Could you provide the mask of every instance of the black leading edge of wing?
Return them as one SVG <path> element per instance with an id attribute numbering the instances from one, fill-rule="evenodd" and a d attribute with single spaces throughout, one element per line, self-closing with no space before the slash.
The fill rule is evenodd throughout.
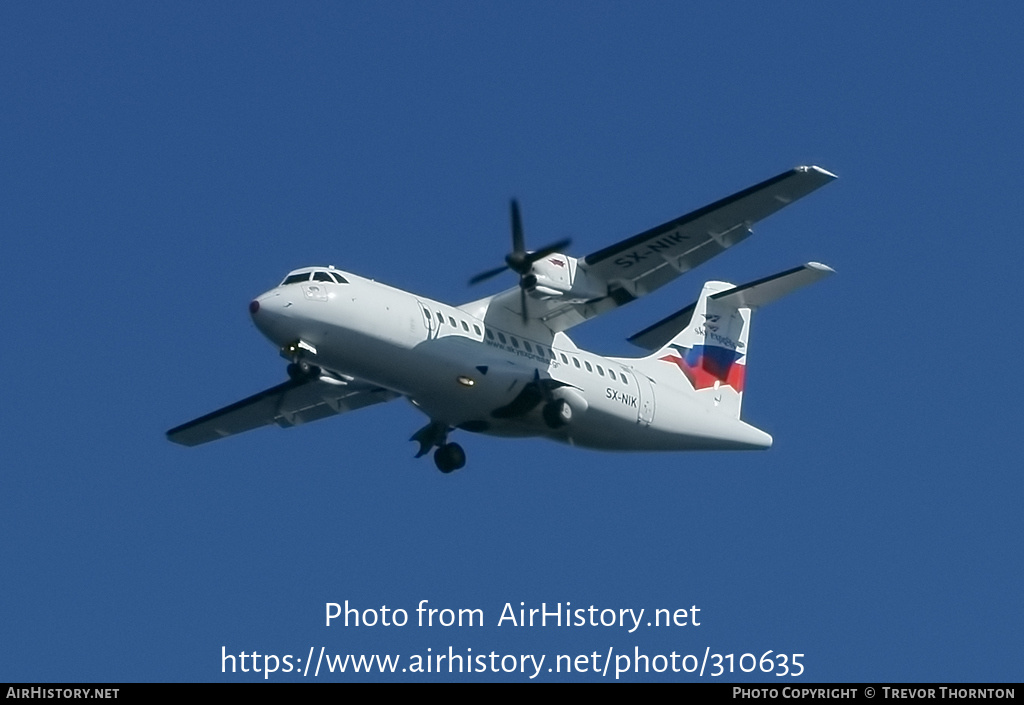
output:
<path id="1" fill-rule="evenodd" d="M 789 170 L 682 216 L 590 254 L 583 258 L 587 266 L 595 266 L 608 259 L 643 246 L 650 240 L 684 227 L 704 218 L 709 218 L 709 226 L 727 230 L 741 222 L 753 223 L 761 220 L 836 178 L 833 174 L 815 166 L 803 166 Z"/>

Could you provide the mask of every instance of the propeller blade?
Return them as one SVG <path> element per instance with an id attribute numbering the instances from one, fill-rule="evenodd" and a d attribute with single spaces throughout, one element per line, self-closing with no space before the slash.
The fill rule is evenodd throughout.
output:
<path id="1" fill-rule="evenodd" d="M 473 277 L 469 281 L 469 285 L 474 285 L 491 278 L 509 269 L 508 265 L 503 265 L 503 266 L 492 269 L 479 274 Z"/>
<path id="2" fill-rule="evenodd" d="M 526 259 L 528 263 L 532 265 L 535 262 L 553 253 L 558 252 L 568 247 L 571 243 L 571 239 L 566 238 L 551 244 L 539 250 L 527 254 Z"/>
<path id="3" fill-rule="evenodd" d="M 521 392 L 508 404 L 492 411 L 491 416 L 495 418 L 503 419 L 520 417 L 530 412 L 543 401 L 543 397 L 541 389 L 533 383 L 527 383 L 523 388 Z"/>
<path id="4" fill-rule="evenodd" d="M 533 381 L 526 384 L 517 396 L 508 404 L 492 411 L 491 416 L 495 418 L 513 418 L 525 415 L 534 409 L 542 402 L 549 402 L 555 399 L 553 391 L 560 388 L 572 385 L 549 378 L 544 378 L 540 376 L 539 370 L 535 369 Z"/>
<path id="5" fill-rule="evenodd" d="M 571 244 L 571 240 L 567 238 L 560 240 L 534 252 L 528 252 L 525 248 L 521 214 L 517 199 L 510 199 L 510 212 L 512 239 L 512 251 L 505 256 L 505 265 L 491 269 L 476 275 L 469 280 L 469 285 L 474 285 L 498 275 L 507 270 L 512 270 L 520 276 L 521 301 L 521 311 L 524 323 L 528 321 L 528 314 L 525 288 L 532 286 L 535 282 L 527 284 L 526 280 L 534 263 L 553 253 L 563 250 Z"/>
<path id="6" fill-rule="evenodd" d="M 520 212 L 517 199 L 511 199 L 511 206 L 512 249 L 513 253 L 525 253 L 525 249 Z"/>

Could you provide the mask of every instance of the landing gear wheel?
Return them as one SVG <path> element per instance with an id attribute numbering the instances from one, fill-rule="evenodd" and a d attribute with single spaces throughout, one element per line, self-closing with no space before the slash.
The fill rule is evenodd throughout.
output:
<path id="1" fill-rule="evenodd" d="M 556 429 L 560 428 L 570 423 L 572 419 L 573 413 L 572 407 L 563 399 L 557 399 L 546 404 L 543 409 L 542 414 L 545 422 L 549 428 Z"/>
<path id="2" fill-rule="evenodd" d="M 464 467 L 466 460 L 466 455 L 462 448 L 456 443 L 447 443 L 436 450 L 434 456 L 434 460 L 437 467 L 441 472 L 447 474 Z"/>
<path id="3" fill-rule="evenodd" d="M 321 369 L 307 360 L 300 359 L 296 362 L 290 363 L 287 367 L 287 375 L 294 381 L 301 381 L 307 379 L 318 377 L 321 373 Z"/>

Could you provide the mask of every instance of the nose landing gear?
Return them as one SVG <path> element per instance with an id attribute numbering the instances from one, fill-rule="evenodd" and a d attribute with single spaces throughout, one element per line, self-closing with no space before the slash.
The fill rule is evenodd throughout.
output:
<path id="1" fill-rule="evenodd" d="M 292 362 L 288 363 L 288 377 L 295 382 L 300 382 L 321 376 L 322 370 L 307 359 L 307 355 L 316 355 L 316 348 L 300 339 L 281 347 L 281 357 Z"/>
<path id="2" fill-rule="evenodd" d="M 307 360 L 300 357 L 297 361 L 289 364 L 286 369 L 289 378 L 296 382 L 318 377 L 321 375 L 321 369 Z"/>
<path id="3" fill-rule="evenodd" d="M 304 341 L 298 340 L 281 348 L 280 353 L 283 358 L 290 360 L 290 364 L 286 367 L 289 378 L 296 382 L 312 379 L 319 377 L 322 371 L 320 367 L 312 363 L 306 356 L 310 354 L 316 356 L 316 349 Z"/>

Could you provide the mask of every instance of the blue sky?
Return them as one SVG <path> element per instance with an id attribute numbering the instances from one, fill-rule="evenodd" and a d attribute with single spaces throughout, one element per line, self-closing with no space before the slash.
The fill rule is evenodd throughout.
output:
<path id="1" fill-rule="evenodd" d="M 802 677 L 733 673 L 736 681 L 1020 681 L 1022 640 L 1019 424 L 1021 318 L 1019 314 L 1022 65 L 1016 4 L 778 4 L 560 3 L 39 3 L 0 5 L 0 229 L 6 266 L 0 512 L 0 681 L 258 681 L 259 674 L 221 674 L 221 652 L 399 654 L 578 654 L 802 653 Z M 285 365 L 252 325 L 245 306 L 294 267 L 326 263 L 455 304 L 510 286 L 511 278 L 469 289 L 467 278 L 498 263 L 508 248 L 508 198 L 520 198 L 528 244 L 573 237 L 572 254 L 583 255 L 790 168 L 809 162 L 837 173 L 841 179 L 759 225 L 753 238 L 654 295 L 573 331 L 578 344 L 605 354 L 633 354 L 625 338 L 693 300 L 705 278 L 743 282 L 811 260 L 829 263 L 839 274 L 756 315 L 743 415 L 776 438 L 765 453 L 603 454 L 553 444 L 462 435 L 470 466 L 444 477 L 406 441 L 424 420 L 404 401 L 286 431 L 270 428 L 196 449 L 167 443 L 165 429 L 283 380 Z M 506 602 L 620 609 L 701 608 L 701 626 L 638 629 L 497 626 Z M 473 628 L 324 626 L 325 602 L 413 610 L 425 598 L 434 608 L 480 608 L 487 623 Z M 521 674 L 406 675 L 398 680 L 528 680 Z M 537 679 L 611 680 L 600 675 L 543 673 Z M 694 674 L 624 675 L 624 679 L 699 679 Z M 280 672 L 273 681 L 311 680 Z"/>

